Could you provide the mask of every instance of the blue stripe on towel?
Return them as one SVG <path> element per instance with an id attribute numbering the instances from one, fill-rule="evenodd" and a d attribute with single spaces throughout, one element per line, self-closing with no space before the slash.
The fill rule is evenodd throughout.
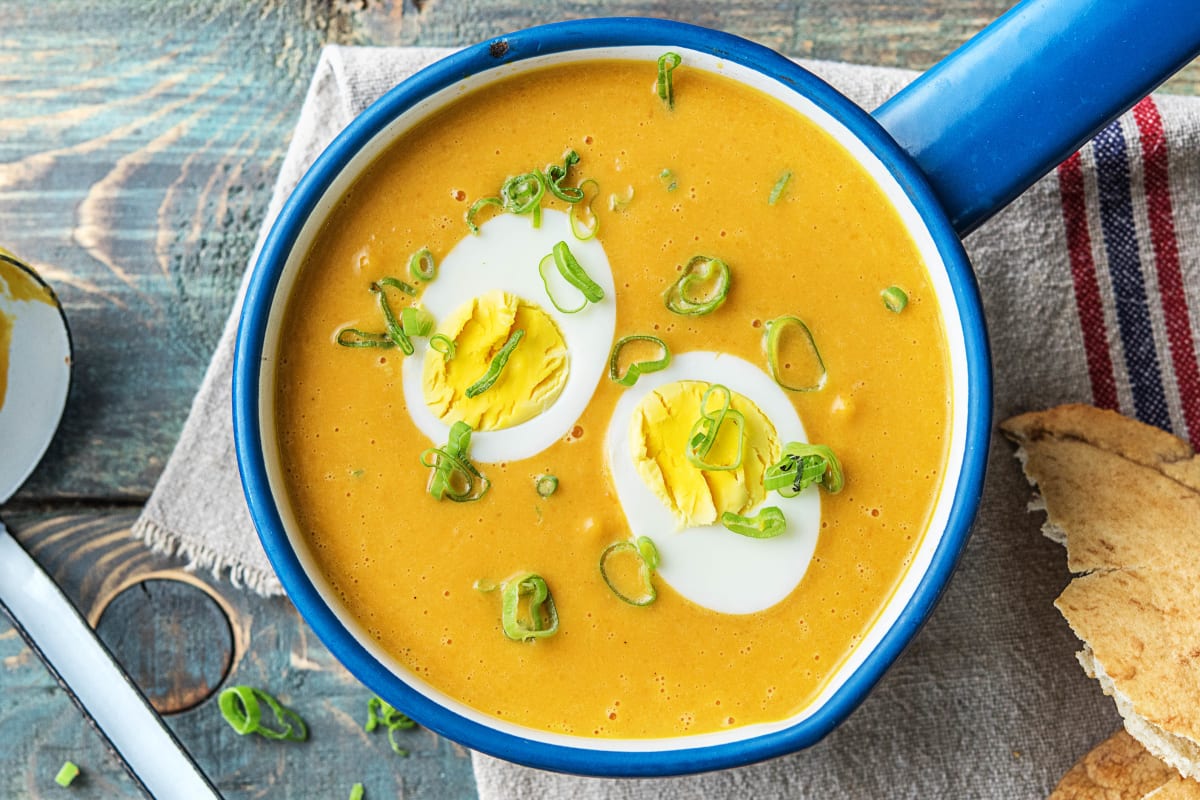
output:
<path id="1" fill-rule="evenodd" d="M 1171 426 L 1158 355 L 1156 350 L 1132 209 L 1128 147 L 1119 122 L 1115 121 L 1100 132 L 1094 139 L 1101 224 L 1127 375 L 1131 387 L 1136 416 L 1144 422 L 1169 431 Z"/>

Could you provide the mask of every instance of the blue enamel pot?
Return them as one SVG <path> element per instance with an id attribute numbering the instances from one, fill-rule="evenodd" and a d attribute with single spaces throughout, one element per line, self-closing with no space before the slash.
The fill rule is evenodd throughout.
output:
<path id="1" fill-rule="evenodd" d="M 882 106 L 869 114 L 787 58 L 741 38 L 685 24 L 651 19 L 598 19 L 546 25 L 503 36 L 460 51 L 399 84 L 349 125 L 318 159 L 288 200 L 268 236 L 248 286 L 237 342 L 233 392 L 237 455 L 249 508 L 266 551 L 295 606 L 330 650 L 365 685 L 427 727 L 474 750 L 539 768 L 604 776 L 653 776 L 696 772 L 743 765 L 805 748 L 823 738 L 858 706 L 930 615 L 963 550 L 980 501 L 991 426 L 991 377 L 988 343 L 978 289 L 960 240 L 1200 51 L 1200 16 L 1194 0 L 1027 0 Z M 389 659 L 349 616 L 316 567 L 287 507 L 275 437 L 272 386 L 280 318 L 300 262 L 324 216 L 370 161 L 400 132 L 467 90 L 481 89 L 513 74 L 566 60 L 599 58 L 654 59 L 667 49 L 681 53 L 690 68 L 717 70 L 771 94 L 824 127 L 871 173 L 905 220 L 929 269 L 943 311 L 953 375 L 950 463 L 936 516 L 906 578 L 865 639 L 812 704 L 777 724 L 744 727 L 716 734 L 648 740 L 614 740 L 550 734 L 504 723 L 446 696 Z"/>

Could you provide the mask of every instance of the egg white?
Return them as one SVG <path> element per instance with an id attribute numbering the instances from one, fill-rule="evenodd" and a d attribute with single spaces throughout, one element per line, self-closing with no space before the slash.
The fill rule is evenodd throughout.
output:
<path id="1" fill-rule="evenodd" d="M 544 208 L 540 228 L 533 228 L 530 217 L 501 213 L 482 224 L 478 235 L 467 234 L 439 263 L 437 278 L 426 286 L 419 302 L 439 323 L 471 299 L 493 290 L 501 290 L 538 305 L 556 322 L 567 346 L 568 377 L 559 396 L 543 413 L 510 428 L 473 433 L 469 455 L 474 462 L 489 463 L 532 457 L 567 435 L 589 403 L 607 366 L 616 324 L 615 287 L 608 258 L 601 244 L 595 239 L 579 242 L 572 233 L 567 213 Z M 564 241 L 589 276 L 605 291 L 600 303 L 590 303 L 575 315 L 561 312 L 551 303 L 538 271 L 539 264 L 558 241 Z M 436 444 L 445 443 L 450 428 L 425 405 L 422 381 L 423 358 L 441 358 L 423 339 L 414 342 L 417 351 L 403 362 L 402 383 L 406 404 L 414 424 Z M 579 291 L 559 280 L 556 269 L 551 269 L 552 291 L 566 309 L 578 305 Z"/>
<path id="2" fill-rule="evenodd" d="M 606 434 L 606 456 L 618 498 L 633 535 L 650 537 L 660 554 L 657 576 L 694 603 L 721 613 L 746 614 L 767 609 L 790 595 L 805 574 L 816 547 L 820 522 L 820 499 L 815 486 L 790 499 L 773 493 L 747 515 L 752 516 L 763 506 L 778 506 L 786 516 L 786 532 L 772 539 L 756 539 L 738 535 L 717 524 L 677 530 L 677 519 L 661 500 L 643 481 L 635 467 L 631 447 L 632 414 L 649 392 L 665 384 L 687 380 L 721 384 L 753 401 L 774 425 L 781 443 L 808 441 L 804 426 L 783 389 L 761 368 L 739 357 L 718 352 L 694 351 L 676 355 L 666 370 L 642 376 L 618 401 Z"/>

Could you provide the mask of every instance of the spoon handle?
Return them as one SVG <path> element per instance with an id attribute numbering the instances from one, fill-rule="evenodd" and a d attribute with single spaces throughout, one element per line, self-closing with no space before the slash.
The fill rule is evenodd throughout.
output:
<path id="1" fill-rule="evenodd" d="M 959 234 L 964 236 L 1013 199 L 1200 52 L 1200 6 L 1196 0 L 1024 0 L 872 113 L 875 118 L 917 160 Z"/>
<path id="2" fill-rule="evenodd" d="M 155 800 L 202 800 L 220 795 L 64 594 L 0 522 L 0 607 L 13 621 L 19 632 L 109 744 L 140 788 Z"/>

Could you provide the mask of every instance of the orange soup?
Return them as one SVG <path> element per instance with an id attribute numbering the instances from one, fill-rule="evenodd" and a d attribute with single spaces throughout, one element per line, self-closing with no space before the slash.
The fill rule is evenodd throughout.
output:
<path id="1" fill-rule="evenodd" d="M 682 65 L 671 74 L 673 103 L 656 93 L 654 65 L 606 60 L 521 74 L 461 98 L 395 141 L 344 195 L 306 257 L 284 320 L 275 385 L 281 459 L 298 524 L 324 574 L 353 616 L 383 649 L 428 684 L 486 714 L 535 729 L 591 737 L 665 737 L 786 719 L 811 702 L 864 636 L 901 580 L 925 532 L 943 480 L 950 409 L 948 350 L 929 276 L 909 232 L 878 185 L 829 133 L 777 101 L 726 78 Z"/>

